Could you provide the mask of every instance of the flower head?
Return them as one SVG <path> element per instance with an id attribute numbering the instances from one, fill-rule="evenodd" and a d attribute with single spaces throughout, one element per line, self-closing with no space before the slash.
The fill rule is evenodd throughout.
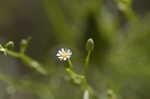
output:
<path id="1" fill-rule="evenodd" d="M 72 54 L 71 50 L 69 49 L 65 49 L 63 48 L 59 50 L 58 51 L 56 55 L 61 61 L 63 60 L 64 61 L 68 60 L 68 58 L 69 60 Z"/>

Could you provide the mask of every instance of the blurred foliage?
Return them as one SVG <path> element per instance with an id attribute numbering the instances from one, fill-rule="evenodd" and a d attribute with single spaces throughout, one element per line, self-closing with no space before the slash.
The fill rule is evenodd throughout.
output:
<path id="1" fill-rule="evenodd" d="M 65 70 L 64 63 L 55 58 L 58 49 L 63 47 L 72 49 L 73 54 L 71 58 L 73 65 L 73 70 L 76 73 L 69 72 L 79 77 L 84 73 L 84 63 L 87 59 L 90 62 L 86 69 L 86 79 L 90 89 L 94 93 L 95 97 L 89 99 L 146 99 L 150 98 L 149 89 L 150 91 L 150 71 L 150 60 L 149 62 L 150 54 L 150 38 L 149 40 L 150 32 L 150 18 L 148 6 L 142 7 L 138 6 L 137 3 L 143 1 L 129 0 L 56 0 L 14 0 L 12 1 L 1 1 L 0 24 L 0 43 L 2 44 L 0 47 L 0 51 L 6 55 L 0 57 L 0 98 L 3 99 L 77 99 L 87 98 L 88 90 L 83 91 L 77 86 L 69 82 L 68 81 L 69 77 Z M 85 46 L 88 38 L 92 38 L 95 42 L 95 48 L 90 54 L 91 58 L 88 58 Z M 29 36 L 33 37 L 31 41 L 23 39 Z M 13 51 L 8 50 L 13 48 L 14 44 L 12 41 L 16 42 Z M 7 44 L 3 48 L 3 44 Z M 19 61 L 22 60 L 25 64 Z M 142 14 L 138 13 L 142 11 Z M 14 59 L 15 56 L 18 59 Z M 20 45 L 21 38 L 22 40 Z"/>

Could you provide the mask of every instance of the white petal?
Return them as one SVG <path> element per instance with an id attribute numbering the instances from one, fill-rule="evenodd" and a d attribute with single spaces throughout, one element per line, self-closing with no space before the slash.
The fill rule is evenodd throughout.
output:
<path id="1" fill-rule="evenodd" d="M 61 56 L 62 52 L 60 49 L 58 52 Z"/>
<path id="2" fill-rule="evenodd" d="M 64 54 L 65 51 L 63 47 L 61 50 Z"/>
<path id="3" fill-rule="evenodd" d="M 63 59 L 63 57 L 58 57 L 61 62 Z"/>
<path id="4" fill-rule="evenodd" d="M 68 48 L 67 53 L 70 53 L 72 51 L 69 49 Z"/>
<path id="5" fill-rule="evenodd" d="M 72 52 L 70 51 L 69 50 L 68 55 L 72 55 Z"/>
<path id="6" fill-rule="evenodd" d="M 64 58 L 60 56 L 60 57 L 57 58 L 62 59 Z"/>
<path id="7" fill-rule="evenodd" d="M 67 56 L 68 60 L 71 56 Z"/>
<path id="8" fill-rule="evenodd" d="M 68 60 L 66 59 L 68 58 L 64 58 L 64 61 Z"/>
<path id="9" fill-rule="evenodd" d="M 57 53 L 56 56 L 61 56 L 60 53 Z"/>

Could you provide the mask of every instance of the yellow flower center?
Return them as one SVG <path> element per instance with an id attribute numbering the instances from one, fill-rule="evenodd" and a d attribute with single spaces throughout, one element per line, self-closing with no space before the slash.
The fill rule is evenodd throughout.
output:
<path id="1" fill-rule="evenodd" d="M 62 56 L 64 58 L 66 58 L 68 55 L 68 53 L 63 53 Z"/>

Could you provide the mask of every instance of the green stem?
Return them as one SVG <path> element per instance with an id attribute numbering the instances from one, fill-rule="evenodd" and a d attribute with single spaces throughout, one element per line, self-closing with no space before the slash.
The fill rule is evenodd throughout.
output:
<path id="1" fill-rule="evenodd" d="M 47 74 L 47 71 L 42 67 L 40 63 L 27 56 L 23 54 L 22 53 L 20 59 L 26 64 L 30 67 L 33 68 L 42 74 L 45 75 Z"/>
<path id="2" fill-rule="evenodd" d="M 67 60 L 68 64 L 68 67 L 71 68 L 72 67 L 72 63 L 70 59 Z"/>
<path id="3" fill-rule="evenodd" d="M 137 22 L 138 20 L 137 16 L 131 8 L 130 6 L 129 8 L 123 11 L 123 12 L 128 20 L 132 22 Z"/>
<path id="4" fill-rule="evenodd" d="M 138 16 L 137 15 L 133 10 L 131 6 L 131 4 L 127 4 L 127 2 L 125 2 L 122 0 L 116 0 L 116 2 L 118 6 L 118 7 L 123 13 L 127 19 L 131 22 L 138 22 Z M 133 1 L 128 1 L 131 2 Z"/>
<path id="5" fill-rule="evenodd" d="M 84 86 L 84 90 L 88 90 L 88 86 L 87 81 L 85 77 L 86 76 L 82 76 L 82 81 Z"/>
<path id="6" fill-rule="evenodd" d="M 22 53 L 18 53 L 13 51 L 7 50 L 6 51 L 7 54 L 15 57 L 21 59 L 26 65 L 27 63 L 27 67 L 28 66 L 35 69 L 36 70 L 42 74 L 45 75 L 47 74 L 47 71 L 36 61 Z"/>
<path id="7" fill-rule="evenodd" d="M 20 58 L 20 55 L 22 54 L 12 51 L 6 49 L 6 53 L 9 55 L 19 58 Z"/>
<path id="8" fill-rule="evenodd" d="M 71 83 L 72 83 L 79 86 L 81 89 L 82 90 L 84 91 L 82 92 L 88 91 L 88 95 L 91 97 L 93 97 L 93 91 L 89 86 L 87 83 L 86 77 L 83 75 L 81 75 L 77 73 L 72 71 L 70 67 L 72 66 L 71 61 L 72 60 L 68 60 L 69 65 L 70 64 L 68 68 L 66 68 L 66 72 L 67 72 L 71 79 L 70 78 Z M 90 57 L 90 53 L 89 56 L 87 57 Z"/>
<path id="9" fill-rule="evenodd" d="M 6 75 L 2 73 L 0 73 L 0 80 L 1 80 L 8 83 L 9 85 L 13 85 L 15 88 L 18 84 L 18 82 L 10 77 L 9 77 Z"/>
<path id="10" fill-rule="evenodd" d="M 88 51 L 88 54 L 85 60 L 84 71 L 85 76 L 87 73 L 89 62 L 91 54 L 91 51 Z"/>

